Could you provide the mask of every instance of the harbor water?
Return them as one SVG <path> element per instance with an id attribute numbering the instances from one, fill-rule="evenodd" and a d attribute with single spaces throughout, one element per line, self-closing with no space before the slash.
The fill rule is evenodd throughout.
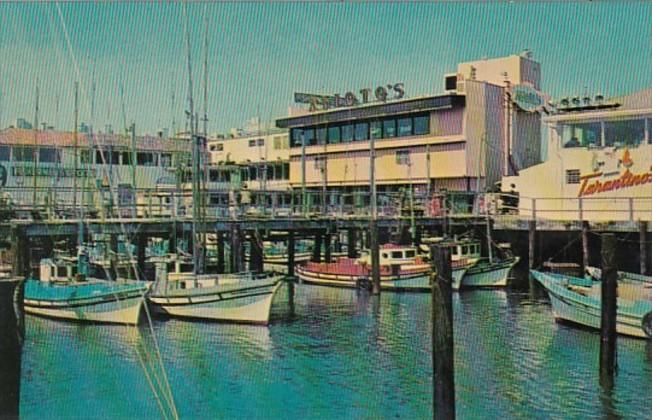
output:
<path id="1" fill-rule="evenodd" d="M 432 418 L 432 387 L 430 295 L 384 293 L 379 299 L 359 291 L 297 284 L 294 302 L 294 315 L 288 315 L 287 290 L 281 290 L 274 305 L 272 324 L 266 327 L 154 319 L 153 328 L 180 418 Z M 623 338 L 618 339 L 619 372 L 610 395 L 601 391 L 598 378 L 599 334 L 554 322 L 546 295 L 540 291 L 465 291 L 454 295 L 455 359 L 457 410 L 458 418 L 651 418 L 652 406 L 652 341 Z M 160 418 L 158 399 L 165 400 L 163 392 L 152 393 L 149 383 L 163 380 L 148 324 L 132 327 L 71 324 L 28 316 L 22 365 L 21 416 L 25 418 L 66 418 L 91 416 L 101 418 Z"/>

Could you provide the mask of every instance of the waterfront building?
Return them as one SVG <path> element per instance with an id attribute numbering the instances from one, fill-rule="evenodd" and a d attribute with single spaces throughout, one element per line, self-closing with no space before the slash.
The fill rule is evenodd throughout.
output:
<path id="1" fill-rule="evenodd" d="M 230 184 L 237 189 L 241 189 L 245 186 L 251 190 L 286 191 L 289 186 L 289 138 L 286 130 L 270 129 L 255 134 L 240 133 L 236 136 L 230 137 L 220 136 L 209 139 L 207 143 L 212 167 L 229 167 L 238 168 L 238 172 L 231 172 L 232 179 Z"/>
<path id="2" fill-rule="evenodd" d="M 545 162 L 520 171 L 518 176 L 505 177 L 501 185 L 504 191 L 514 190 L 519 193 L 519 211 L 522 216 L 560 220 L 652 220 L 652 119 L 652 87 L 635 93 L 606 100 L 600 95 L 566 98 L 559 101 L 556 112 L 543 119 L 547 134 L 548 156 Z"/>
<path id="3" fill-rule="evenodd" d="M 5 194 L 14 204 L 27 206 L 49 204 L 54 206 L 58 203 L 69 206 L 75 202 L 73 191 L 77 188 L 77 204 L 81 203 L 83 190 L 87 192 L 109 190 L 110 185 L 129 190 L 156 189 L 158 185 L 174 183 L 178 167 L 186 165 L 190 158 L 190 145 L 187 140 L 144 136 L 131 137 L 123 135 L 97 133 L 91 137 L 86 133 L 78 133 L 76 142 L 74 133 L 50 130 L 39 131 L 13 128 L 0 131 L 0 186 Z"/>
<path id="4" fill-rule="evenodd" d="M 433 192 L 446 190 L 463 192 L 483 190 L 508 175 L 540 162 L 540 113 L 513 105 L 515 88 L 527 88 L 535 94 L 534 100 L 541 102 L 540 87 L 540 65 L 527 53 L 494 59 L 487 59 L 459 64 L 455 73 L 445 75 L 440 93 L 408 96 L 409 87 L 400 82 L 334 95 L 295 94 L 295 102 L 306 104 L 309 109 L 293 110 L 289 116 L 275 120 L 278 128 L 290 129 L 290 187 L 327 192 L 331 204 L 342 204 L 338 197 L 346 197 L 347 205 L 357 200 L 362 205 L 368 203 L 370 178 L 370 141 L 375 140 L 375 177 L 379 194 L 412 191 Z"/>

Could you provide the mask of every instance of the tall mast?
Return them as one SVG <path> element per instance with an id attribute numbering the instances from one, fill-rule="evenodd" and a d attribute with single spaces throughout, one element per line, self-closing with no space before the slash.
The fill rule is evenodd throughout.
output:
<path id="1" fill-rule="evenodd" d="M 33 190 L 32 205 L 36 207 L 37 191 L 37 168 L 38 146 L 38 142 L 37 138 L 38 134 L 38 128 L 39 106 L 39 82 L 37 78 L 36 90 L 35 113 L 33 131 L 34 135 L 33 154 L 33 171 L 32 175 L 33 179 Z"/>
<path id="2" fill-rule="evenodd" d="M 78 164 L 79 159 L 78 154 L 78 82 L 76 81 L 74 85 L 74 126 L 73 133 L 74 153 L 73 194 L 73 210 L 76 209 L 77 203 L 78 184 L 77 180 Z"/>
<path id="3" fill-rule="evenodd" d="M 187 55 L 188 77 L 188 104 L 189 108 L 188 112 L 190 121 L 189 122 L 191 138 L 192 154 L 192 193 L 193 203 L 192 207 L 193 211 L 192 228 L 193 250 L 192 254 L 193 258 L 193 272 L 195 275 L 200 273 L 199 260 L 199 243 L 197 233 L 197 221 L 199 217 L 199 205 L 200 201 L 198 185 L 199 177 L 199 152 L 195 129 L 195 118 L 193 98 L 192 68 L 191 61 L 191 54 L 190 33 L 187 5 L 184 1 L 183 8 L 185 19 L 186 45 Z"/>

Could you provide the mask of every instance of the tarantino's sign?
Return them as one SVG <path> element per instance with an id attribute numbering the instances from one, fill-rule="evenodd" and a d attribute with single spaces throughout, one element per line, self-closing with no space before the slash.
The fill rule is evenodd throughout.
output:
<path id="1" fill-rule="evenodd" d="M 652 183 L 652 166 L 648 172 L 635 174 L 631 172 L 629 168 L 634 164 L 630 154 L 629 150 L 625 149 L 622 159 L 619 160 L 618 165 L 626 168 L 623 172 L 612 174 L 604 174 L 601 172 L 585 175 L 580 177 L 581 184 L 578 197 L 583 197 L 595 194 L 623 189 Z M 595 179 L 604 176 L 610 179 L 605 180 Z"/>
<path id="2" fill-rule="evenodd" d="M 403 98 L 405 93 L 403 83 L 397 83 L 395 84 L 388 84 L 385 86 L 379 86 L 374 89 L 368 88 L 360 89 L 358 95 L 350 91 L 344 94 L 324 95 L 305 93 L 294 93 L 294 103 L 310 104 L 309 112 L 333 108 L 354 106 L 371 102 L 385 102 L 388 100 L 397 100 Z"/>

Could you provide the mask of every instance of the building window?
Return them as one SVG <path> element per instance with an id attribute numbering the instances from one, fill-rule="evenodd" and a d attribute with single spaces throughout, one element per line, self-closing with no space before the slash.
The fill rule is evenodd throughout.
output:
<path id="1" fill-rule="evenodd" d="M 117 165 L 119 164 L 120 152 L 112 151 L 114 150 L 109 150 L 108 154 L 108 158 L 107 160 L 112 164 Z"/>
<path id="2" fill-rule="evenodd" d="M 410 163 L 410 151 L 408 150 L 398 150 L 396 153 L 396 164 L 401 165 L 406 165 Z"/>
<path id="3" fill-rule="evenodd" d="M 0 161 L 9 161 L 10 159 L 10 150 L 9 146 L 0 146 Z"/>
<path id="4" fill-rule="evenodd" d="M 164 167 L 168 167 L 172 166 L 172 155 L 170 154 L 164 153 L 160 155 L 160 166 Z"/>
<path id="5" fill-rule="evenodd" d="M 318 127 L 316 130 L 316 140 L 317 144 L 322 145 L 326 144 L 327 140 L 327 131 L 326 127 Z"/>
<path id="6" fill-rule="evenodd" d="M 284 136 L 275 136 L 273 140 L 273 145 L 275 150 L 287 149 L 288 147 L 288 137 Z"/>
<path id="7" fill-rule="evenodd" d="M 340 127 L 338 126 L 332 126 L 328 128 L 328 142 L 331 144 L 335 144 L 340 143 L 341 139 L 340 134 Z"/>
<path id="8" fill-rule="evenodd" d="M 561 133 L 563 145 L 564 148 L 582 147 L 601 146 L 601 122 L 592 122 L 590 123 L 585 123 L 565 124 L 561 125 Z"/>
<path id="9" fill-rule="evenodd" d="M 282 168 L 283 166 L 283 170 L 282 175 L 283 179 L 289 179 L 290 170 L 290 166 L 289 163 L 283 163 Z"/>
<path id="10" fill-rule="evenodd" d="M 256 139 L 252 139 L 248 141 L 248 146 L 251 147 L 255 147 L 256 145 Z"/>
<path id="11" fill-rule="evenodd" d="M 249 180 L 253 181 L 257 180 L 258 176 L 258 172 L 256 167 L 250 167 L 249 170 Z"/>
<path id="12" fill-rule="evenodd" d="M 137 155 L 137 165 L 142 166 L 157 166 L 156 157 L 157 155 L 153 153 L 142 152 L 138 152 Z"/>
<path id="13" fill-rule="evenodd" d="M 430 120 L 429 115 L 423 115 L 414 117 L 414 135 L 425 135 L 430 133 Z"/>
<path id="14" fill-rule="evenodd" d="M 412 135 L 412 129 L 413 125 L 412 122 L 412 118 L 407 117 L 409 118 L 402 118 L 398 119 L 398 135 L 399 137 Z"/>
<path id="15" fill-rule="evenodd" d="M 83 164 L 92 164 L 91 153 L 91 151 L 89 150 L 81 150 L 79 155 L 80 163 Z"/>
<path id="16" fill-rule="evenodd" d="M 260 138 L 258 139 L 257 140 L 257 145 L 260 146 L 264 146 L 265 142 L 264 138 Z"/>
<path id="17" fill-rule="evenodd" d="M 211 145 L 211 149 L 209 150 L 219 152 L 223 151 L 224 147 L 224 144 L 222 143 L 218 143 Z"/>
<path id="18" fill-rule="evenodd" d="M 13 157 L 14 161 L 21 162 L 33 162 L 34 158 L 34 149 L 31 147 L 13 147 Z"/>
<path id="19" fill-rule="evenodd" d="M 39 162 L 46 163 L 60 163 L 60 155 L 59 150 L 52 148 L 39 148 Z"/>
<path id="20" fill-rule="evenodd" d="M 396 137 L 396 120 L 392 119 L 388 119 L 383 121 L 383 137 L 385 138 L 389 138 Z"/>
<path id="21" fill-rule="evenodd" d="M 353 139 L 353 125 L 351 124 L 346 124 L 341 126 L 341 138 L 342 142 L 351 142 Z"/>
<path id="22" fill-rule="evenodd" d="M 374 121 L 370 123 L 370 138 L 374 139 L 378 139 L 382 138 L 382 123 L 379 121 Z"/>
<path id="23" fill-rule="evenodd" d="M 131 165 L 131 157 L 132 153 L 130 152 L 122 152 L 122 165 Z"/>
<path id="24" fill-rule="evenodd" d="M 566 170 L 566 183 L 569 184 L 579 184 L 580 182 L 580 170 L 576 169 L 571 169 L 573 170 Z"/>
<path id="25" fill-rule="evenodd" d="M 291 128 L 291 143 L 292 147 L 298 146 L 302 146 L 301 141 L 303 130 L 297 128 L 293 128 L 292 130 Z"/>
<path id="26" fill-rule="evenodd" d="M 624 146 L 636 146 L 642 143 L 645 137 L 645 119 L 633 119 L 635 120 L 611 121 L 605 121 L 604 126 L 605 146 L 613 146 L 617 145 Z"/>
<path id="27" fill-rule="evenodd" d="M 367 140 L 369 139 L 369 124 L 367 123 L 359 123 L 355 124 L 355 139 L 356 141 Z"/>
<path id="28" fill-rule="evenodd" d="M 304 130 L 304 138 L 305 144 L 306 146 L 311 145 L 315 145 L 316 143 L 315 130 L 313 129 L 308 129 Z"/>

